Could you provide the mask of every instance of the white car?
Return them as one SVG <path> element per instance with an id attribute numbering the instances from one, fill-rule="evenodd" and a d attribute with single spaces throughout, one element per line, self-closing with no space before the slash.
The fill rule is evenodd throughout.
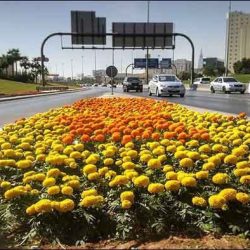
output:
<path id="1" fill-rule="evenodd" d="M 196 78 L 193 83 L 194 84 L 198 84 L 196 85 L 203 84 L 209 84 L 210 82 L 210 78 L 206 77 L 202 77 L 200 78 Z"/>
<path id="2" fill-rule="evenodd" d="M 155 94 L 159 97 L 165 95 L 165 96 L 168 95 L 170 96 L 175 95 L 180 95 L 180 97 L 184 97 L 185 95 L 185 87 L 181 81 L 174 75 L 166 74 L 158 74 L 160 75 L 155 75 L 149 83 L 149 88 L 148 86 L 149 91 L 149 95 Z"/>
<path id="3" fill-rule="evenodd" d="M 231 77 L 218 77 L 210 83 L 210 89 L 212 93 L 215 93 L 215 91 L 223 91 L 224 93 L 239 92 L 243 95 L 246 89 L 246 88 L 245 84 L 242 83 L 237 81 L 235 78 Z"/>

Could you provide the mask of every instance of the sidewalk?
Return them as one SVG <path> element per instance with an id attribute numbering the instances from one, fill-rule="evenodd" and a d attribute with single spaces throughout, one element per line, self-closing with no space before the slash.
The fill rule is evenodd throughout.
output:
<path id="1" fill-rule="evenodd" d="M 0 98 L 0 102 L 16 100 L 21 99 L 33 98 L 43 96 L 54 95 L 70 93 L 75 92 L 85 91 L 87 89 L 83 88 L 85 89 L 70 89 L 66 91 L 47 91 L 40 94 L 26 95 L 21 96 L 5 97 Z"/>

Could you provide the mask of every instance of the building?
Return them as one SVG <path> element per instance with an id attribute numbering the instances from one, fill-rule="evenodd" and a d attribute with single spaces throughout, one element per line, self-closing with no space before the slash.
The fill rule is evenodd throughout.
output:
<path id="1" fill-rule="evenodd" d="M 234 12 L 230 12 L 227 16 L 226 47 L 226 51 L 225 60 L 228 64 L 228 68 L 230 72 L 234 72 L 233 66 L 235 62 L 236 62 L 243 59 L 244 58 L 250 58 L 250 13 L 246 13 L 235 11 Z"/>
<path id="2" fill-rule="evenodd" d="M 192 65 L 191 61 L 184 59 L 176 59 L 178 60 L 174 60 L 174 64 L 176 68 L 177 72 L 178 75 L 181 72 L 190 72 L 191 70 L 191 65 Z"/>
<path id="3" fill-rule="evenodd" d="M 198 63 L 198 69 L 201 69 L 202 71 L 203 67 L 203 54 L 201 49 L 199 58 Z"/>
<path id="4" fill-rule="evenodd" d="M 203 58 L 203 68 L 206 67 L 211 67 L 216 69 L 220 69 L 224 68 L 224 64 L 223 60 L 221 60 L 215 57 L 210 57 L 206 58 Z"/>

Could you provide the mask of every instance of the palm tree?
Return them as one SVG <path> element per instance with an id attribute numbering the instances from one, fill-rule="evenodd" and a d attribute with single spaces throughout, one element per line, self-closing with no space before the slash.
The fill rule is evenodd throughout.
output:
<path id="1" fill-rule="evenodd" d="M 11 63 L 10 58 L 6 55 L 3 54 L 1 58 L 0 59 L 0 68 L 4 70 L 5 68 L 5 74 L 8 75 L 8 67 Z"/>
<path id="2" fill-rule="evenodd" d="M 27 70 L 31 67 L 31 63 L 29 61 L 28 57 L 24 56 L 23 56 L 20 62 L 20 65 L 23 69 L 24 67 L 25 73 L 26 74 L 27 74 Z"/>
<path id="3" fill-rule="evenodd" d="M 18 61 L 22 58 L 20 53 L 19 49 L 10 49 L 9 51 L 8 49 L 7 55 L 9 58 L 12 65 L 12 76 L 14 76 L 14 65 L 16 69 L 16 75 L 17 73 L 17 61 Z"/>

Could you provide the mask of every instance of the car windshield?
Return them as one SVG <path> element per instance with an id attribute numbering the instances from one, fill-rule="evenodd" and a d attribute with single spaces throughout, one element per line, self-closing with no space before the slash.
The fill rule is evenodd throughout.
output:
<path id="1" fill-rule="evenodd" d="M 135 77 L 130 77 L 126 80 L 129 81 L 139 81 L 139 78 Z"/>
<path id="2" fill-rule="evenodd" d="M 210 81 L 210 78 L 202 78 L 202 81 Z"/>
<path id="3" fill-rule="evenodd" d="M 176 77 L 174 76 L 159 76 L 159 81 L 163 82 L 164 81 L 169 81 L 174 82 L 172 81 L 177 81 Z"/>
<path id="4" fill-rule="evenodd" d="M 224 78 L 224 82 L 238 82 L 236 79 L 232 78 Z"/>

